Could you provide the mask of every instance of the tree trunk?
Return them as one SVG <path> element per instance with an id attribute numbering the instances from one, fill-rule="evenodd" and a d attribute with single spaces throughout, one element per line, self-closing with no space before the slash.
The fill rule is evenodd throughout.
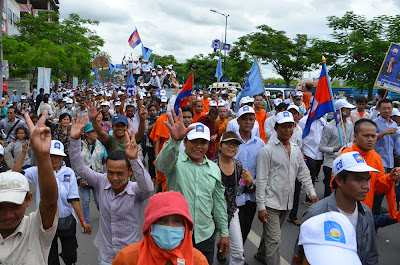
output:
<path id="1" fill-rule="evenodd" d="M 286 84 L 286 87 L 289 88 L 290 86 L 290 79 L 284 79 Z"/>
<path id="2" fill-rule="evenodd" d="M 373 88 L 369 88 L 368 93 L 368 99 L 370 102 L 373 98 L 372 92 L 373 94 Z"/>

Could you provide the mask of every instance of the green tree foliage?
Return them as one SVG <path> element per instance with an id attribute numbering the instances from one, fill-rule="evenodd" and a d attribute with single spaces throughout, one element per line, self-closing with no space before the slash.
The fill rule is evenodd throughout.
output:
<path id="1" fill-rule="evenodd" d="M 97 25 L 99 22 L 95 20 L 86 20 L 82 19 L 76 14 L 70 14 L 68 18 L 62 21 L 47 22 L 51 17 L 58 16 L 58 13 L 51 13 L 39 12 L 38 16 L 33 16 L 27 15 L 17 23 L 20 34 L 15 36 L 5 36 L 2 41 L 4 55 L 4 59 L 9 61 L 11 76 L 25 78 L 30 75 L 33 81 L 37 73 L 37 67 L 47 67 L 52 69 L 52 78 L 57 80 L 76 76 L 80 79 L 90 79 L 92 64 L 92 54 L 104 45 L 104 41 L 92 30 L 87 27 L 87 25 Z"/>
<path id="2" fill-rule="evenodd" d="M 287 37 L 285 32 L 276 30 L 266 25 L 261 25 L 256 28 L 261 31 L 248 34 L 239 38 L 238 44 L 240 49 L 250 55 L 255 56 L 260 59 L 262 64 L 272 64 L 276 71 L 285 81 L 287 87 L 289 87 L 291 81 L 300 77 L 301 72 L 308 71 L 311 69 L 312 63 L 310 56 L 313 51 L 309 46 L 309 41 L 306 35 L 302 34 L 297 34 L 295 38 L 291 40 Z"/>
<path id="3" fill-rule="evenodd" d="M 331 16 L 327 18 L 329 27 L 333 30 L 332 37 L 333 41 L 317 40 L 313 41 L 314 56 L 313 60 L 316 64 L 321 62 L 321 55 L 325 55 L 327 59 L 327 64 L 330 69 L 330 76 L 339 78 L 345 81 L 347 85 L 358 88 L 360 91 L 367 90 L 369 99 L 371 99 L 373 86 L 386 52 L 391 42 L 398 42 L 400 35 L 400 15 L 392 16 L 381 16 L 369 20 L 364 16 L 357 15 L 353 12 L 348 12 L 342 17 Z"/>

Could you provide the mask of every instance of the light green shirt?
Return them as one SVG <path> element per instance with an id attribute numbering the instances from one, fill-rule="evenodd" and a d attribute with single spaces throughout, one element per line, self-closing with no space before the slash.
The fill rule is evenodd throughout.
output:
<path id="1" fill-rule="evenodd" d="M 221 181 L 221 173 L 218 166 L 205 157 L 202 163 L 194 164 L 185 152 L 179 154 L 179 149 L 181 141 L 177 142 L 171 138 L 164 145 L 155 162 L 156 168 L 165 174 L 167 181 L 167 189 L 179 192 L 185 197 L 188 203 L 192 220 L 194 224 L 194 235 L 196 244 L 210 238 L 213 234 L 216 226 L 222 237 L 228 237 L 228 222 L 226 202 L 224 196 L 225 189 Z"/>

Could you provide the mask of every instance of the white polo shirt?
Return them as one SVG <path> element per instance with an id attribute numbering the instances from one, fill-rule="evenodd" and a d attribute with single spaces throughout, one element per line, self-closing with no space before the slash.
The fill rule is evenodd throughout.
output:
<path id="1" fill-rule="evenodd" d="M 74 172 L 71 168 L 64 166 L 57 172 L 54 171 L 58 187 L 58 198 L 57 202 L 59 209 L 59 217 L 62 218 L 68 217 L 71 213 L 78 222 L 72 204 L 67 201 L 70 199 L 80 199 L 76 177 Z M 38 182 L 38 170 L 37 166 L 25 169 L 25 176 L 28 180 L 29 183 L 36 184 L 36 209 L 39 209 L 40 196 L 40 192 Z"/>
<path id="2" fill-rule="evenodd" d="M 33 212 L 28 216 L 24 216 L 21 222 L 14 232 L 4 240 L 0 233 L 0 264 L 21 264 L 40 265 L 47 264 L 48 260 L 48 257 L 51 245 L 56 232 L 59 216 L 58 208 L 53 221 L 52 227 L 46 230 L 43 228 L 41 216 L 39 210 Z"/>

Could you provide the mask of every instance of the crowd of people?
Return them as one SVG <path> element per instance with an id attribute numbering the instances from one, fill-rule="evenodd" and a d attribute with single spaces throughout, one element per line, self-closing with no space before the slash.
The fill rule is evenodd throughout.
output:
<path id="1" fill-rule="evenodd" d="M 60 257 L 66 265 L 77 263 L 77 223 L 84 234 L 92 233 L 89 205 L 92 197 L 99 212 L 99 227 L 93 244 L 98 248 L 98 264 L 213 264 L 215 256 L 220 263 L 245 264 L 244 247 L 255 216 L 262 222 L 263 232 L 255 258 L 264 264 L 280 264 L 281 227 L 285 221 L 300 227 L 299 239 L 294 243 L 293 264 L 379 264 L 376 237 L 378 229 L 398 222 L 400 191 L 399 178 L 400 135 L 397 130 L 400 119 L 400 112 L 381 89 L 369 107 L 367 98 L 359 95 L 354 106 L 351 99 L 337 98 L 334 103 L 342 118 L 340 123 L 326 115 L 314 121 L 307 136 L 302 138 L 313 98 L 312 83 L 301 84 L 289 95 L 267 93 L 238 99 L 235 92 L 227 88 L 193 90 L 188 102 L 176 112 L 175 107 L 180 87 L 171 66 L 152 69 L 149 63 L 130 59 L 126 65 L 127 79 L 133 73 L 139 88 L 135 96 L 129 96 L 124 85 L 97 86 L 81 85 L 74 89 L 67 83 L 45 94 L 43 88 L 34 87 L 31 94 L 18 95 L 16 90 L 10 98 L 6 89 L 1 107 L 3 118 L 0 122 L 3 140 L 0 145 L 0 264 L 60 264 Z M 36 186 L 36 210 L 25 217 L 25 212 L 33 198 L 28 183 Z M 322 167 L 324 192 L 319 201 L 314 187 Z M 306 192 L 303 202 L 309 208 L 300 219 L 298 212 L 302 188 Z M 140 215 L 146 199 L 145 220 L 140 234 Z M 166 86 L 173 90 L 172 96 L 167 97 Z M 388 209 L 381 207 L 386 196 Z M 13 160 L 5 161 L 5 155 L 11 155 Z"/>

